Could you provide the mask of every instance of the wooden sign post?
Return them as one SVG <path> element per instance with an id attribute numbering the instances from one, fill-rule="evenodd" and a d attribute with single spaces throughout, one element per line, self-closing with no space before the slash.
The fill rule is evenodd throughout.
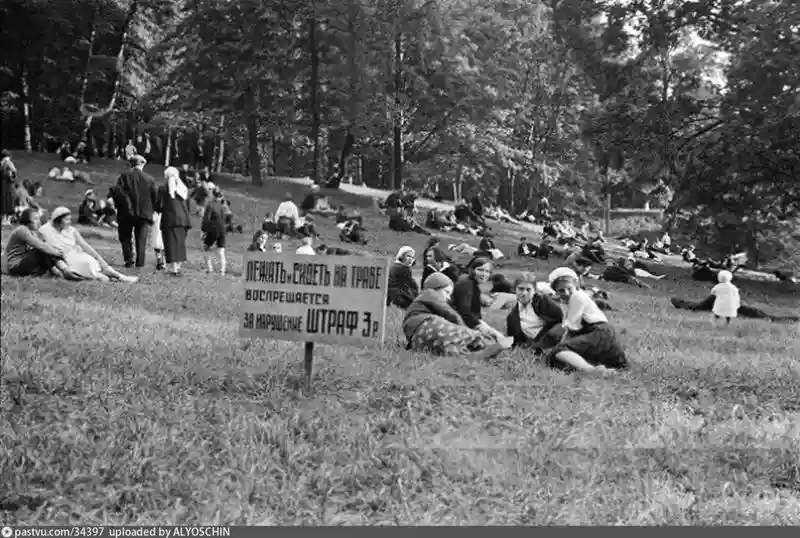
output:
<path id="1" fill-rule="evenodd" d="M 304 363 L 307 388 L 311 388 L 313 373 L 313 357 L 315 342 L 344 346 L 382 345 L 385 339 L 387 285 L 390 260 L 386 258 L 357 256 L 313 256 L 271 252 L 249 252 L 245 256 L 239 333 L 241 337 L 299 341 L 305 342 Z"/>

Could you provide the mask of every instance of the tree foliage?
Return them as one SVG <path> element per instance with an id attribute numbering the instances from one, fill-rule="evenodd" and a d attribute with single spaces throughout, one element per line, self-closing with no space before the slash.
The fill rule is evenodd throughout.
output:
<path id="1" fill-rule="evenodd" d="M 444 196 L 480 193 L 519 211 L 544 194 L 562 208 L 599 216 L 604 193 L 619 207 L 645 203 L 664 206 L 674 226 L 693 238 L 726 249 L 738 243 L 767 261 L 793 249 L 791 227 L 800 210 L 798 166 L 800 92 L 798 66 L 800 16 L 794 2 L 787 1 L 565 0 L 375 0 L 69 0 L 62 2 L 8 0 L 0 10 L 9 30 L 3 34 L 0 75 L 7 89 L 0 98 L 5 144 L 25 146 L 27 124 L 32 148 L 51 138 L 77 137 L 85 120 L 81 102 L 110 105 L 111 112 L 94 127 L 98 145 L 120 143 L 102 132 L 149 130 L 163 142 L 213 139 L 226 169 L 249 172 L 259 182 L 262 174 L 335 176 L 337 181 L 355 177 L 374 187 L 387 186 L 400 177 L 408 187 L 438 190 Z"/>

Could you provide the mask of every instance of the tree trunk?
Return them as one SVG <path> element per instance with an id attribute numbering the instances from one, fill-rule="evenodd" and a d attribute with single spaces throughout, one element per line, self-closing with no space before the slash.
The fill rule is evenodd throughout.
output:
<path id="1" fill-rule="evenodd" d="M 21 67 L 20 79 L 21 91 L 20 95 L 23 118 L 23 127 L 24 147 L 26 152 L 33 152 L 31 121 L 30 89 L 28 81 L 28 72 L 23 60 Z"/>
<path id="2" fill-rule="evenodd" d="M 219 136 L 218 153 L 216 165 L 216 172 L 221 174 L 224 160 L 225 143 L 224 139 L 224 135 L 225 115 L 223 114 L 220 119 L 219 130 Z"/>
<path id="3" fill-rule="evenodd" d="M 94 44 L 97 32 L 96 23 L 100 15 L 100 1 L 96 0 L 89 27 L 90 29 L 88 43 L 88 49 L 81 83 L 81 87 L 79 96 L 81 104 L 84 104 L 89 83 L 89 77 L 94 48 Z M 87 116 L 84 123 L 84 127 L 81 138 L 85 140 L 87 138 L 91 124 L 91 116 Z"/>
<path id="4" fill-rule="evenodd" d="M 393 135 L 393 161 L 394 165 L 393 170 L 394 174 L 393 181 L 395 190 L 402 189 L 403 183 L 403 148 L 402 144 L 403 126 L 403 121 L 401 93 L 403 89 L 402 70 L 403 55 L 402 50 L 402 36 L 397 30 L 394 42 L 394 96 Z"/>
<path id="5" fill-rule="evenodd" d="M 167 130 L 166 149 L 165 154 L 164 167 L 170 167 L 172 140 L 173 135 L 172 132 L 172 128 L 168 126 Z"/>
<path id="6" fill-rule="evenodd" d="M 253 185 L 260 186 L 263 184 L 261 172 L 261 159 L 259 143 L 259 130 L 258 105 L 256 97 L 250 89 L 247 95 L 248 104 L 247 109 L 248 153 L 250 168 L 250 173 Z"/>
<path id="7" fill-rule="evenodd" d="M 139 7 L 139 0 L 134 0 L 128 9 L 120 37 L 120 42 L 118 50 L 110 100 L 107 106 L 103 107 L 93 106 L 95 107 L 89 108 L 82 99 L 80 105 L 81 113 L 86 117 L 83 136 L 85 137 L 89 131 L 94 117 L 102 117 L 113 111 L 121 86 L 125 55 L 129 43 L 129 39 L 135 17 Z"/>
<path id="8" fill-rule="evenodd" d="M 314 184 L 320 184 L 321 180 L 320 173 L 320 149 L 319 145 L 320 131 L 320 115 L 318 99 L 319 69 L 319 60 L 316 39 L 316 3 L 312 7 L 312 11 L 309 22 L 309 49 L 311 66 L 310 85 L 310 103 L 312 119 L 311 134 L 313 146 L 313 159 L 312 176 Z"/>

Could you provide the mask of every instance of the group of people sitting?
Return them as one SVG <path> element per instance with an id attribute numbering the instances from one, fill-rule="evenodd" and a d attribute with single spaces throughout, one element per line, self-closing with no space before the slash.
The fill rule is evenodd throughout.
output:
<path id="1" fill-rule="evenodd" d="M 544 286 L 530 273 L 524 274 L 513 283 L 513 306 L 507 316 L 505 331 L 498 330 L 483 319 L 483 310 L 496 301 L 485 288 L 495 285 L 492 278 L 493 264 L 489 258 L 475 257 L 463 270 L 436 260 L 447 258 L 435 245 L 425 251 L 426 267 L 420 286 L 416 284 L 411 269 L 417 257 L 412 247 L 404 246 L 399 251 L 390 271 L 388 302 L 405 309 L 403 331 L 407 339 L 407 349 L 437 354 L 464 355 L 487 358 L 515 346 L 530 350 L 533 355 L 541 356 L 545 364 L 558 369 L 606 372 L 627 367 L 628 363 L 625 352 L 606 316 L 589 293 L 581 287 L 579 275 L 565 266 L 552 272 Z"/>

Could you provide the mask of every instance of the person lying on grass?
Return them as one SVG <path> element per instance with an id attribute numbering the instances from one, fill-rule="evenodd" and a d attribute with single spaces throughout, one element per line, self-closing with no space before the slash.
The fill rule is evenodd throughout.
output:
<path id="1" fill-rule="evenodd" d="M 467 273 L 461 276 L 455 285 L 452 297 L 452 306 L 459 314 L 468 327 L 479 331 L 487 337 L 499 341 L 506 337 L 501 332 L 491 326 L 482 319 L 482 310 L 484 306 L 494 303 L 494 299 L 482 293 L 480 285 L 486 285 L 490 280 L 493 266 L 489 258 L 476 257 L 471 260 L 467 267 Z"/>
<path id="2" fill-rule="evenodd" d="M 601 278 L 606 281 L 629 284 L 649 289 L 651 286 L 641 281 L 637 276 L 632 264 L 625 258 L 619 258 L 615 263 L 608 266 L 603 273 Z"/>
<path id="3" fill-rule="evenodd" d="M 758 308 L 744 304 L 737 309 L 737 317 L 756 319 L 766 319 L 775 322 L 790 322 L 788 323 L 800 322 L 800 316 L 794 315 L 770 314 Z M 712 312 L 716 299 L 714 295 L 710 295 L 702 301 L 692 301 L 673 297 L 669 300 L 675 308 L 700 312 Z"/>
<path id="4" fill-rule="evenodd" d="M 415 253 L 414 249 L 408 246 L 404 246 L 399 249 L 395 261 L 390 268 L 388 278 L 387 306 L 393 304 L 404 309 L 408 308 L 419 293 L 419 288 L 413 276 L 411 269 L 415 262 Z"/>
<path id="5" fill-rule="evenodd" d="M 64 260 L 65 268 L 59 264 L 59 269 L 66 271 L 83 279 L 107 282 L 111 279 L 129 283 L 138 282 L 137 277 L 123 275 L 110 266 L 83 238 L 79 232 L 71 225 L 71 211 L 64 206 L 54 209 L 50 221 L 41 227 L 40 231 L 46 242 L 64 252 Z"/>
<path id="6" fill-rule="evenodd" d="M 451 280 L 441 273 L 435 273 L 426 280 L 423 290 L 410 305 L 406 313 L 402 324 L 403 332 L 407 339 L 407 350 L 426 352 L 438 355 L 464 355 L 484 359 L 494 356 L 510 346 L 511 339 L 505 339 L 500 342 L 481 331 L 467 327 L 461 317 L 449 304 L 454 288 Z"/>
<path id="7" fill-rule="evenodd" d="M 563 313 L 558 303 L 537 289 L 537 282 L 535 276 L 530 273 L 523 273 L 514 283 L 517 301 L 506 319 L 506 334 L 514 339 L 514 345 L 534 350 L 536 354 L 540 354 L 543 350 L 551 348 L 561 341 L 564 331 L 561 325 Z"/>
<path id="8" fill-rule="evenodd" d="M 9 275 L 20 277 L 52 275 L 59 277 L 77 278 L 69 273 L 65 274 L 57 267 L 59 264 L 64 265 L 63 260 L 65 252 L 61 249 L 47 243 L 39 230 L 40 224 L 40 212 L 33 208 L 27 208 L 20 213 L 18 220 L 20 225 L 12 231 L 9 237 L 5 252 L 7 271 Z"/>
<path id="9" fill-rule="evenodd" d="M 545 364 L 553 368 L 568 371 L 589 371 L 608 372 L 614 370 L 627 368 L 628 362 L 625 352 L 606 316 L 595 303 L 586 291 L 580 289 L 578 277 L 570 268 L 562 267 L 553 271 L 549 277 L 550 284 L 566 307 L 562 323 L 564 334 L 560 343 L 546 352 L 544 356 Z"/>

